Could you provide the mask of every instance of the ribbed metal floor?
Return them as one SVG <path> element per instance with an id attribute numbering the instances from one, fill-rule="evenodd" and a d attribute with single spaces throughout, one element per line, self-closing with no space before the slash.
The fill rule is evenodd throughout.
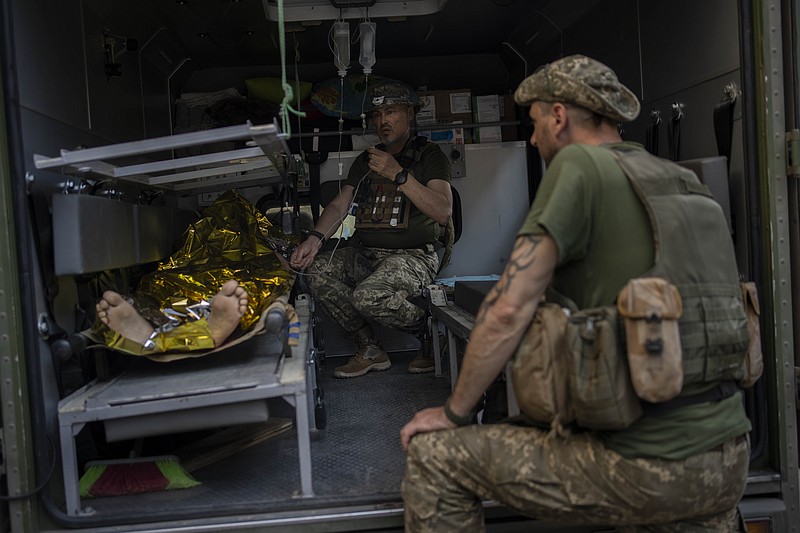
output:
<path id="1" fill-rule="evenodd" d="M 441 404 L 450 393 L 448 377 L 436 378 L 433 373 L 413 375 L 407 372 L 407 365 L 416 352 L 391 353 L 392 369 L 346 380 L 332 378 L 333 369 L 348 359 L 341 357 L 328 357 L 321 371 L 328 425 L 311 438 L 314 498 L 299 498 L 300 484 L 295 428 L 225 459 L 195 471 L 192 475 L 203 484 L 191 489 L 109 498 L 84 499 L 83 506 L 90 506 L 102 517 L 140 513 L 146 508 L 148 516 L 174 517 L 175 513 L 212 514 L 221 506 L 228 512 L 276 511 L 293 507 L 317 507 L 325 505 L 397 501 L 406 459 L 398 438 L 401 427 L 420 409 Z M 276 399 L 270 402 L 270 415 L 291 418 L 294 410 L 282 400 Z"/>

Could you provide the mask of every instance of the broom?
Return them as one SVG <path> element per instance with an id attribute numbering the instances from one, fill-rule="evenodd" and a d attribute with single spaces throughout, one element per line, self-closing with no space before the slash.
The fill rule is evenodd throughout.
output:
<path id="1" fill-rule="evenodd" d="M 105 461 L 93 461 L 86 464 L 85 471 L 79 482 L 80 497 L 93 497 L 114 496 L 158 491 L 190 488 L 200 484 L 180 466 L 178 456 L 166 456 L 147 457 Z"/>

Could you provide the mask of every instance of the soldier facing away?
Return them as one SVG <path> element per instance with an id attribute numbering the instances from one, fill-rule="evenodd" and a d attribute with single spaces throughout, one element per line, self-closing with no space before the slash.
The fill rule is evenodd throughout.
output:
<path id="1" fill-rule="evenodd" d="M 647 163 L 639 167 L 644 178 L 655 168 L 667 183 L 685 174 L 678 166 L 650 155 L 638 144 L 622 142 L 616 123 L 634 120 L 640 112 L 639 101 L 608 66 L 583 56 L 569 56 L 541 68 L 518 86 L 514 98 L 519 105 L 529 105 L 534 128 L 531 140 L 547 164 L 547 170 L 502 277 L 486 297 L 476 319 L 454 392 L 444 406 L 422 410 L 401 430 L 401 441 L 408 454 L 403 490 L 407 531 L 483 531 L 481 499 L 491 499 L 538 519 L 621 526 L 620 531 L 739 531 L 742 526 L 737 506 L 745 487 L 748 469 L 750 424 L 727 357 L 743 361 L 748 337 L 741 335 L 743 314 L 732 242 L 692 223 L 695 211 L 676 209 L 669 228 L 653 228 L 644 205 L 617 158 L 616 151 Z M 612 305 L 626 282 L 658 269 L 682 289 L 686 327 L 681 323 L 682 354 L 686 376 L 678 397 L 642 410 L 644 414 L 624 429 L 612 431 L 577 431 L 563 437 L 534 427 L 510 424 L 470 425 L 472 408 L 514 354 L 549 284 L 583 309 Z M 693 375 L 687 353 L 700 359 L 710 378 Z M 668 209 L 685 200 L 684 194 L 665 197 L 662 206 Z M 720 211 L 712 226 L 728 234 Z M 725 305 L 717 290 L 732 295 Z M 714 335 L 696 335 L 697 331 L 714 331 Z M 663 230 L 657 243 L 654 230 Z"/>

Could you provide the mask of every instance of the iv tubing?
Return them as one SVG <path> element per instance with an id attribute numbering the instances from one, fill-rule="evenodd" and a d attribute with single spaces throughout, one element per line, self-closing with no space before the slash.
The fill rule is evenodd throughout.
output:
<path id="1" fill-rule="evenodd" d="M 282 123 L 282 127 L 287 139 L 291 138 L 291 124 L 289 120 L 289 112 L 301 117 L 306 117 L 305 113 L 294 109 L 291 105 L 293 97 L 293 89 L 291 85 L 287 83 L 286 78 L 285 45 L 285 34 L 284 19 L 283 0 L 278 0 L 279 28 L 279 36 L 281 60 L 281 81 L 284 92 L 284 97 L 280 106 L 280 112 Z"/>

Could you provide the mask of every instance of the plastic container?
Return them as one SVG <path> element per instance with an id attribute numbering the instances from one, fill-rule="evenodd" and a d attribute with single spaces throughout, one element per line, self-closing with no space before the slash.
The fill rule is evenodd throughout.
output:
<path id="1" fill-rule="evenodd" d="M 376 40 L 376 24 L 373 22 L 363 22 L 359 24 L 360 44 L 360 52 L 359 61 L 362 67 L 364 75 L 372 73 L 372 67 L 376 61 L 375 38 Z"/>
<path id="2" fill-rule="evenodd" d="M 334 54 L 334 63 L 340 76 L 346 76 L 346 71 L 350 66 L 350 34 L 349 23 L 346 21 L 335 21 L 333 27 L 333 34 L 334 44 L 333 48 Z"/>

